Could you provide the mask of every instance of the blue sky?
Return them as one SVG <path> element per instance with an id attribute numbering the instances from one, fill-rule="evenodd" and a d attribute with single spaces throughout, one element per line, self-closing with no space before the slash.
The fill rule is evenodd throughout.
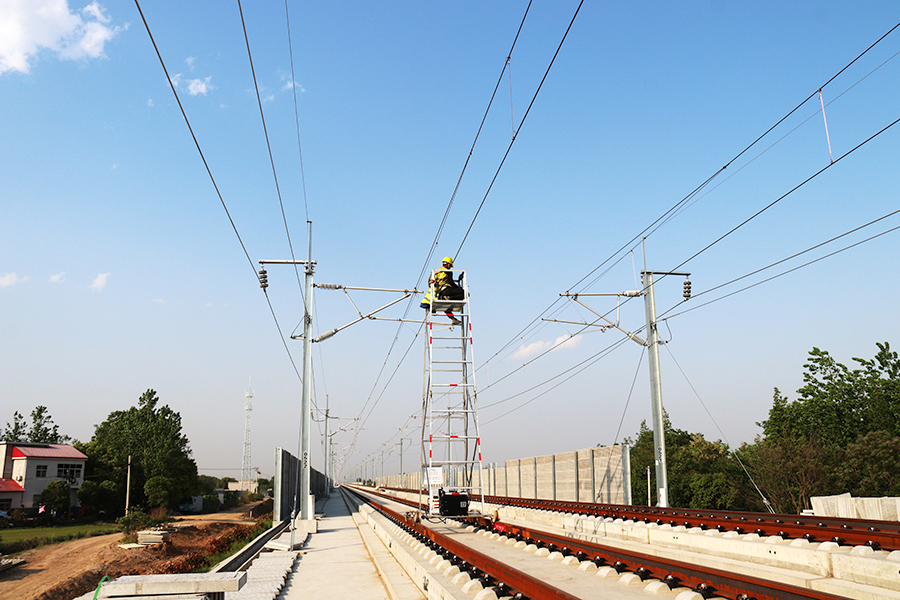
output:
<path id="1" fill-rule="evenodd" d="M 644 260 L 635 236 L 729 163 L 682 211 L 645 234 L 648 269 L 690 271 L 695 299 L 681 303 L 681 277 L 657 281 L 657 308 L 671 318 L 661 325 L 663 400 L 674 426 L 737 446 L 759 435 L 776 387 L 794 399 L 808 351 L 819 346 L 846 364 L 874 354 L 876 341 L 897 342 L 896 231 L 704 307 L 699 305 L 899 225 L 896 215 L 732 286 L 702 293 L 898 210 L 898 130 L 894 126 L 845 157 L 846 153 L 898 119 L 900 31 L 893 32 L 822 89 L 828 137 L 817 90 L 900 21 L 894 3 L 584 3 L 536 97 L 535 93 L 579 4 L 537 2 L 531 7 L 436 247 L 433 242 L 528 3 L 517 1 L 444 3 L 289 2 L 293 76 L 284 3 L 244 3 L 243 12 L 285 214 L 295 255 L 305 259 L 309 218 L 317 282 L 366 287 L 413 288 L 424 265 L 456 252 L 470 284 L 484 459 L 491 462 L 620 442 L 650 416 L 646 355 L 617 330 L 581 334 L 537 359 L 537 355 L 580 329 L 541 318 L 580 321 L 591 313 L 558 296 L 567 291 L 607 293 L 634 289 Z M 238 476 L 243 452 L 245 390 L 254 389 L 252 463 L 270 476 L 274 445 L 296 451 L 299 418 L 301 342 L 288 340 L 289 357 L 254 273 L 258 260 L 291 258 L 237 3 L 163 1 L 141 6 L 220 193 L 251 260 L 247 259 L 188 131 L 134 2 L 0 2 L 0 424 L 44 404 L 63 432 L 85 441 L 111 411 L 131 407 L 148 387 L 180 414 L 201 473 Z M 315 404 L 342 418 L 335 443 L 349 469 L 387 448 L 386 471 L 397 471 L 397 439 L 415 440 L 422 392 L 423 348 L 412 324 L 362 322 L 313 347 Z M 279 325 L 286 336 L 302 321 L 300 286 L 291 268 L 271 266 L 268 292 Z M 343 325 L 357 315 L 342 291 L 315 292 L 315 333 Z M 638 331 L 645 323 L 640 299 L 621 305 L 621 326 Z M 353 291 L 350 298 L 364 312 L 389 302 L 391 294 Z M 811 99 L 733 163 L 729 162 L 810 95 Z M 597 311 L 615 313 L 615 298 L 584 299 Z M 698 252 L 783 195 L 773 206 L 691 260 Z M 790 191 L 829 164 L 829 139 L 835 164 L 787 196 Z M 321 445 L 314 436 L 314 465 L 321 469 Z M 405 470 L 418 460 L 406 442 Z M 387 315 L 399 319 L 408 305 L 401 302 Z M 516 127 L 516 139 L 491 188 Z"/>

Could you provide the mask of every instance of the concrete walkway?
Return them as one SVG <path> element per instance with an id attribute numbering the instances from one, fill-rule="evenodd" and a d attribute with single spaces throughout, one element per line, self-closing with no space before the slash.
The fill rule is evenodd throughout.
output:
<path id="1" fill-rule="evenodd" d="M 317 503 L 316 511 L 323 514 L 318 523 L 318 531 L 310 536 L 278 598 L 282 600 L 308 600 L 314 598 L 353 598 L 357 600 L 388 600 L 388 595 L 349 511 L 340 493 L 336 492 L 321 506 Z"/>

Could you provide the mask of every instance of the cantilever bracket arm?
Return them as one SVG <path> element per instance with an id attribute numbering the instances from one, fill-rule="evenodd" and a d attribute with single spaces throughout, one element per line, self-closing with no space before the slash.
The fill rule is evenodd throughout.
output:
<path id="1" fill-rule="evenodd" d="M 327 289 L 342 289 L 359 315 L 358 318 L 340 327 L 335 328 L 322 334 L 311 341 L 315 342 L 319 342 L 331 337 L 340 331 L 354 324 L 366 319 L 377 320 L 380 318 L 372 316 L 377 313 L 407 298 L 414 293 L 422 293 L 417 290 L 402 290 L 392 289 L 351 287 L 334 284 L 317 284 L 316 287 Z M 370 291 L 385 291 L 402 293 L 402 296 L 377 309 L 364 315 L 355 305 L 346 290 L 349 289 L 363 290 Z"/>
<path id="2" fill-rule="evenodd" d="M 618 320 L 618 313 L 619 307 L 617 304 L 617 317 L 616 322 L 611 321 L 603 315 L 599 313 L 587 305 L 578 298 L 579 294 L 562 293 L 560 296 L 569 297 L 606 322 L 609 325 L 599 325 L 595 323 L 584 323 L 584 325 L 601 327 L 601 331 L 605 331 L 608 327 L 613 327 L 620 330 L 628 337 L 640 345 L 644 346 L 648 345 L 646 341 L 638 335 L 626 330 L 619 325 Z M 615 295 L 618 297 L 624 295 L 628 296 L 634 293 L 628 293 L 624 294 L 580 294 L 581 295 Z"/>

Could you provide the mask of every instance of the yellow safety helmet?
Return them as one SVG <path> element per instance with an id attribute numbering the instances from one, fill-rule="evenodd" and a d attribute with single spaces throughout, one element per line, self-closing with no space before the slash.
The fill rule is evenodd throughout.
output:
<path id="1" fill-rule="evenodd" d="M 447 256 L 442 260 L 442 263 L 449 263 L 452 267 L 453 263 L 453 259 L 451 257 Z"/>

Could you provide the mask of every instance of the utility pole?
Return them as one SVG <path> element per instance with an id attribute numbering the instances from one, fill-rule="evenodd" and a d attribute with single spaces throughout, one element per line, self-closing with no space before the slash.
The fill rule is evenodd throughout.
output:
<path id="1" fill-rule="evenodd" d="M 330 451 L 331 437 L 329 433 L 329 409 L 326 405 L 325 414 L 325 434 L 324 447 L 325 459 L 324 472 L 326 484 L 326 496 L 330 498 L 330 491 L 332 487 L 331 481 L 330 460 Z"/>
<path id="2" fill-rule="evenodd" d="M 566 321 L 559 322 L 590 326 L 599 326 L 603 332 L 611 326 L 623 332 L 632 340 L 648 349 L 653 433 L 654 437 L 654 458 L 657 488 L 657 502 L 659 507 L 668 507 L 667 468 L 665 446 L 664 417 L 659 359 L 659 344 L 654 289 L 653 275 L 672 276 L 670 275 L 689 277 L 690 273 L 676 272 L 650 271 L 646 269 L 646 255 L 644 252 L 644 268 L 641 272 L 643 289 L 614 294 L 600 293 L 573 294 L 568 292 L 560 295 L 571 298 L 598 316 L 604 323 L 581 323 Z M 626 330 L 618 324 L 618 309 L 615 323 L 579 300 L 579 296 L 614 296 L 632 298 L 644 295 L 648 339 L 646 341 L 636 334 Z M 691 293 L 691 282 L 686 278 L 683 293 L 684 300 L 689 300 Z M 648 488 L 649 486 L 649 466 L 648 468 Z"/>
<path id="3" fill-rule="evenodd" d="M 665 445 L 664 416 L 659 358 L 659 345 L 656 312 L 653 275 L 671 276 L 670 275 L 689 277 L 690 273 L 667 272 L 651 271 L 646 270 L 646 254 L 644 251 L 644 269 L 641 273 L 644 295 L 648 337 L 647 342 L 650 377 L 650 384 L 654 438 L 654 456 L 657 486 L 657 502 L 659 507 L 668 507 L 667 467 Z M 684 285 L 684 301 L 690 298 L 690 283 L 688 279 Z"/>
<path id="4" fill-rule="evenodd" d="M 130 491 L 131 469 L 131 462 L 132 456 L 128 455 L 127 470 L 126 495 L 125 516 L 128 516 L 129 512 L 130 498 Z"/>
<path id="5" fill-rule="evenodd" d="M 310 406 L 312 363 L 311 344 L 312 340 L 313 278 L 315 263 L 311 258 L 311 221 L 307 221 L 308 225 L 308 260 L 260 260 L 259 264 L 281 264 L 304 265 L 305 281 L 303 332 L 302 393 L 301 398 L 301 460 L 299 494 L 300 511 L 299 520 L 308 524 L 303 529 L 307 531 L 315 531 L 316 525 L 310 494 L 310 465 L 311 413 Z M 259 273 L 260 286 L 264 289 L 268 287 L 266 272 L 264 266 Z M 294 335 L 291 339 L 297 339 Z"/>
<path id="6" fill-rule="evenodd" d="M 648 336 L 647 343 L 649 364 L 652 417 L 654 437 L 654 456 L 658 497 L 658 507 L 668 507 L 667 484 L 667 470 L 662 400 L 661 380 L 659 366 L 659 348 L 653 280 L 653 271 L 641 271 L 644 294 Z"/>
<path id="7" fill-rule="evenodd" d="M 400 447 L 400 483 L 399 487 L 404 488 L 404 481 L 403 458 L 403 444 L 404 440 L 402 437 L 398 443 Z"/>

